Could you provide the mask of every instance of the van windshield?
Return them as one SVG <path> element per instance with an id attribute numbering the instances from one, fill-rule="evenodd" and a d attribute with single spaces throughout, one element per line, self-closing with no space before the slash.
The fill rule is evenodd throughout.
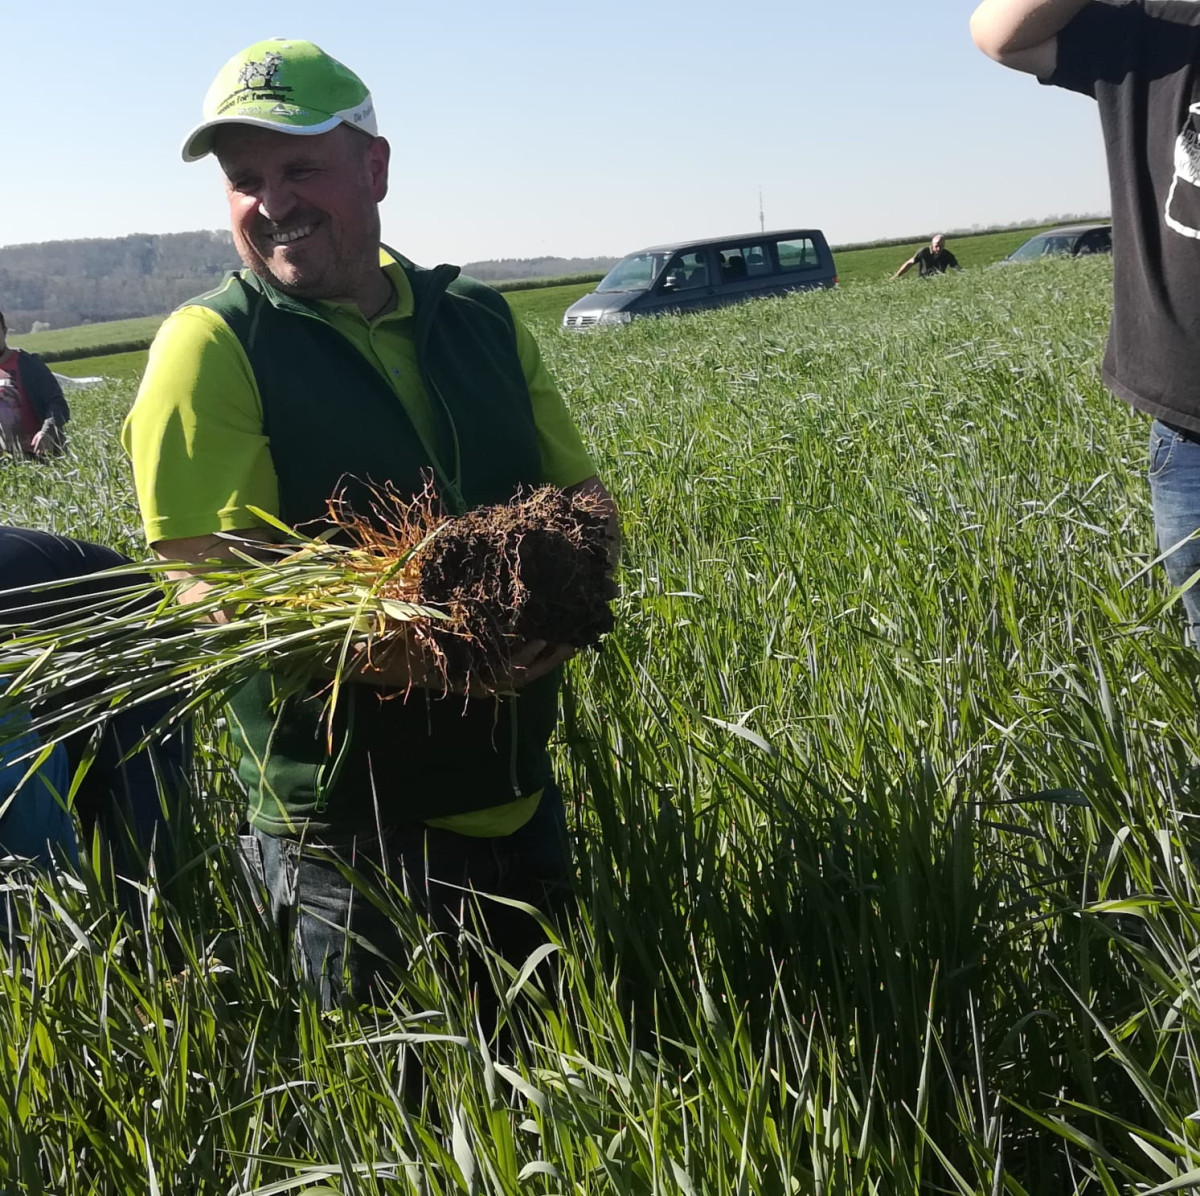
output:
<path id="1" fill-rule="evenodd" d="M 618 262 L 596 287 L 596 293 L 602 293 L 624 291 L 644 291 L 649 289 L 664 267 L 670 254 L 664 253 L 650 253 L 632 254 Z"/>
<path id="2" fill-rule="evenodd" d="M 1069 236 L 1042 235 L 1033 238 L 1015 251 L 1010 256 L 1011 261 L 1025 261 L 1048 255 L 1070 253 L 1073 246 L 1073 238 Z"/>

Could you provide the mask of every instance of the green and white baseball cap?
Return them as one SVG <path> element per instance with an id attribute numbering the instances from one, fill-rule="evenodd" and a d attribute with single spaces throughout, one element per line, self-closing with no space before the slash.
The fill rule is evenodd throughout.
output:
<path id="1" fill-rule="evenodd" d="M 215 130 L 228 123 L 248 124 L 294 135 L 320 135 L 344 122 L 373 136 L 378 133 L 372 98 L 360 77 L 309 41 L 278 38 L 257 42 L 234 56 L 224 65 L 206 94 L 203 110 L 204 120 L 187 137 L 181 150 L 184 161 L 198 161 L 212 151 Z"/>

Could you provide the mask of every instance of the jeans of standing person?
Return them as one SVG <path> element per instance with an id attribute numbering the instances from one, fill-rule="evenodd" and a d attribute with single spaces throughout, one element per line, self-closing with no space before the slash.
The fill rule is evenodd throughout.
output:
<path id="1" fill-rule="evenodd" d="M 1151 425 L 1148 470 L 1157 543 L 1159 554 L 1175 549 L 1163 562 L 1171 585 L 1179 588 L 1200 571 L 1200 473 L 1200 435 L 1173 426 L 1156 419 Z M 1200 648 L 1200 581 L 1181 595 L 1192 643 Z"/>
<path id="2" fill-rule="evenodd" d="M 267 907 L 259 906 L 278 930 L 294 944 L 301 975 L 327 1009 L 348 1001 L 360 1004 L 379 994 L 379 985 L 404 967 L 407 948 L 400 926 L 369 897 L 371 886 L 395 900 L 397 889 L 438 931 L 454 937 L 462 926 L 472 930 L 477 910 L 483 939 L 490 948 L 518 966 L 546 939 L 537 921 L 522 910 L 472 894 L 488 894 L 523 902 L 551 916 L 570 901 L 571 862 L 561 790 L 549 783 L 531 820 L 511 835 L 488 838 L 471 837 L 414 822 L 384 828 L 382 846 L 378 835 L 366 834 L 340 841 L 304 842 L 245 828 L 240 840 L 243 865 L 256 890 L 265 890 Z"/>

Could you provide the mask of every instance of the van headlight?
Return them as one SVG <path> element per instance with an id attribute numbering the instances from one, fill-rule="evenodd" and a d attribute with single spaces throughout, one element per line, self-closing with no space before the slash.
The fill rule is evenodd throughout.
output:
<path id="1" fill-rule="evenodd" d="M 601 314 L 599 321 L 600 324 L 626 324 L 630 322 L 632 317 L 630 312 L 622 310 L 620 311 L 609 311 Z"/>

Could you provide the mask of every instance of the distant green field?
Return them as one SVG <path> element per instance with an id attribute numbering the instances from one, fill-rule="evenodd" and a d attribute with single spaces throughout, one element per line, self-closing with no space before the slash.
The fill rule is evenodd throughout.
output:
<path id="1" fill-rule="evenodd" d="M 58 372 L 75 375 L 107 372 L 124 376 L 144 369 L 145 355 L 133 351 L 145 349 L 165 316 L 157 316 L 87 325 L 13 337 L 11 342 L 56 363 Z M 571 303 L 594 290 L 594 281 L 535 286 L 527 279 L 524 289 L 504 289 L 511 307 L 525 319 L 557 323 Z M 841 285 L 887 277 L 927 241 L 917 241 L 905 244 L 835 251 L 835 260 Z M 1027 228 L 953 238 L 948 242 L 963 267 L 985 266 L 999 260 L 1041 229 Z M 68 370 L 65 362 L 74 360 L 75 366 Z M 97 359 L 102 354 L 105 365 L 101 366 Z"/>
<path id="2" fill-rule="evenodd" d="M 83 352 L 93 353 L 127 351 L 148 345 L 166 315 L 154 316 L 84 325 L 10 337 L 12 344 L 40 355 L 49 362 L 77 357 Z"/>
<path id="3" fill-rule="evenodd" d="M 594 290 L 596 283 L 589 282 L 510 292 L 505 296 L 511 308 L 525 320 L 535 320 L 542 319 L 556 323 L 560 321 L 565 310 L 578 299 Z"/>
<path id="4" fill-rule="evenodd" d="M 111 379 L 139 379 L 145 368 L 148 354 L 148 350 L 143 349 L 123 353 L 91 357 L 52 363 L 53 370 L 58 374 L 70 377 L 102 376 Z"/>
<path id="5" fill-rule="evenodd" d="M 840 283 L 858 282 L 888 277 L 917 250 L 929 241 L 917 241 L 901 245 L 893 245 L 835 251 L 834 255 Z M 947 244 L 964 268 L 988 265 L 1000 260 L 1038 232 L 1041 228 L 1025 228 L 965 237 L 947 238 Z"/>

